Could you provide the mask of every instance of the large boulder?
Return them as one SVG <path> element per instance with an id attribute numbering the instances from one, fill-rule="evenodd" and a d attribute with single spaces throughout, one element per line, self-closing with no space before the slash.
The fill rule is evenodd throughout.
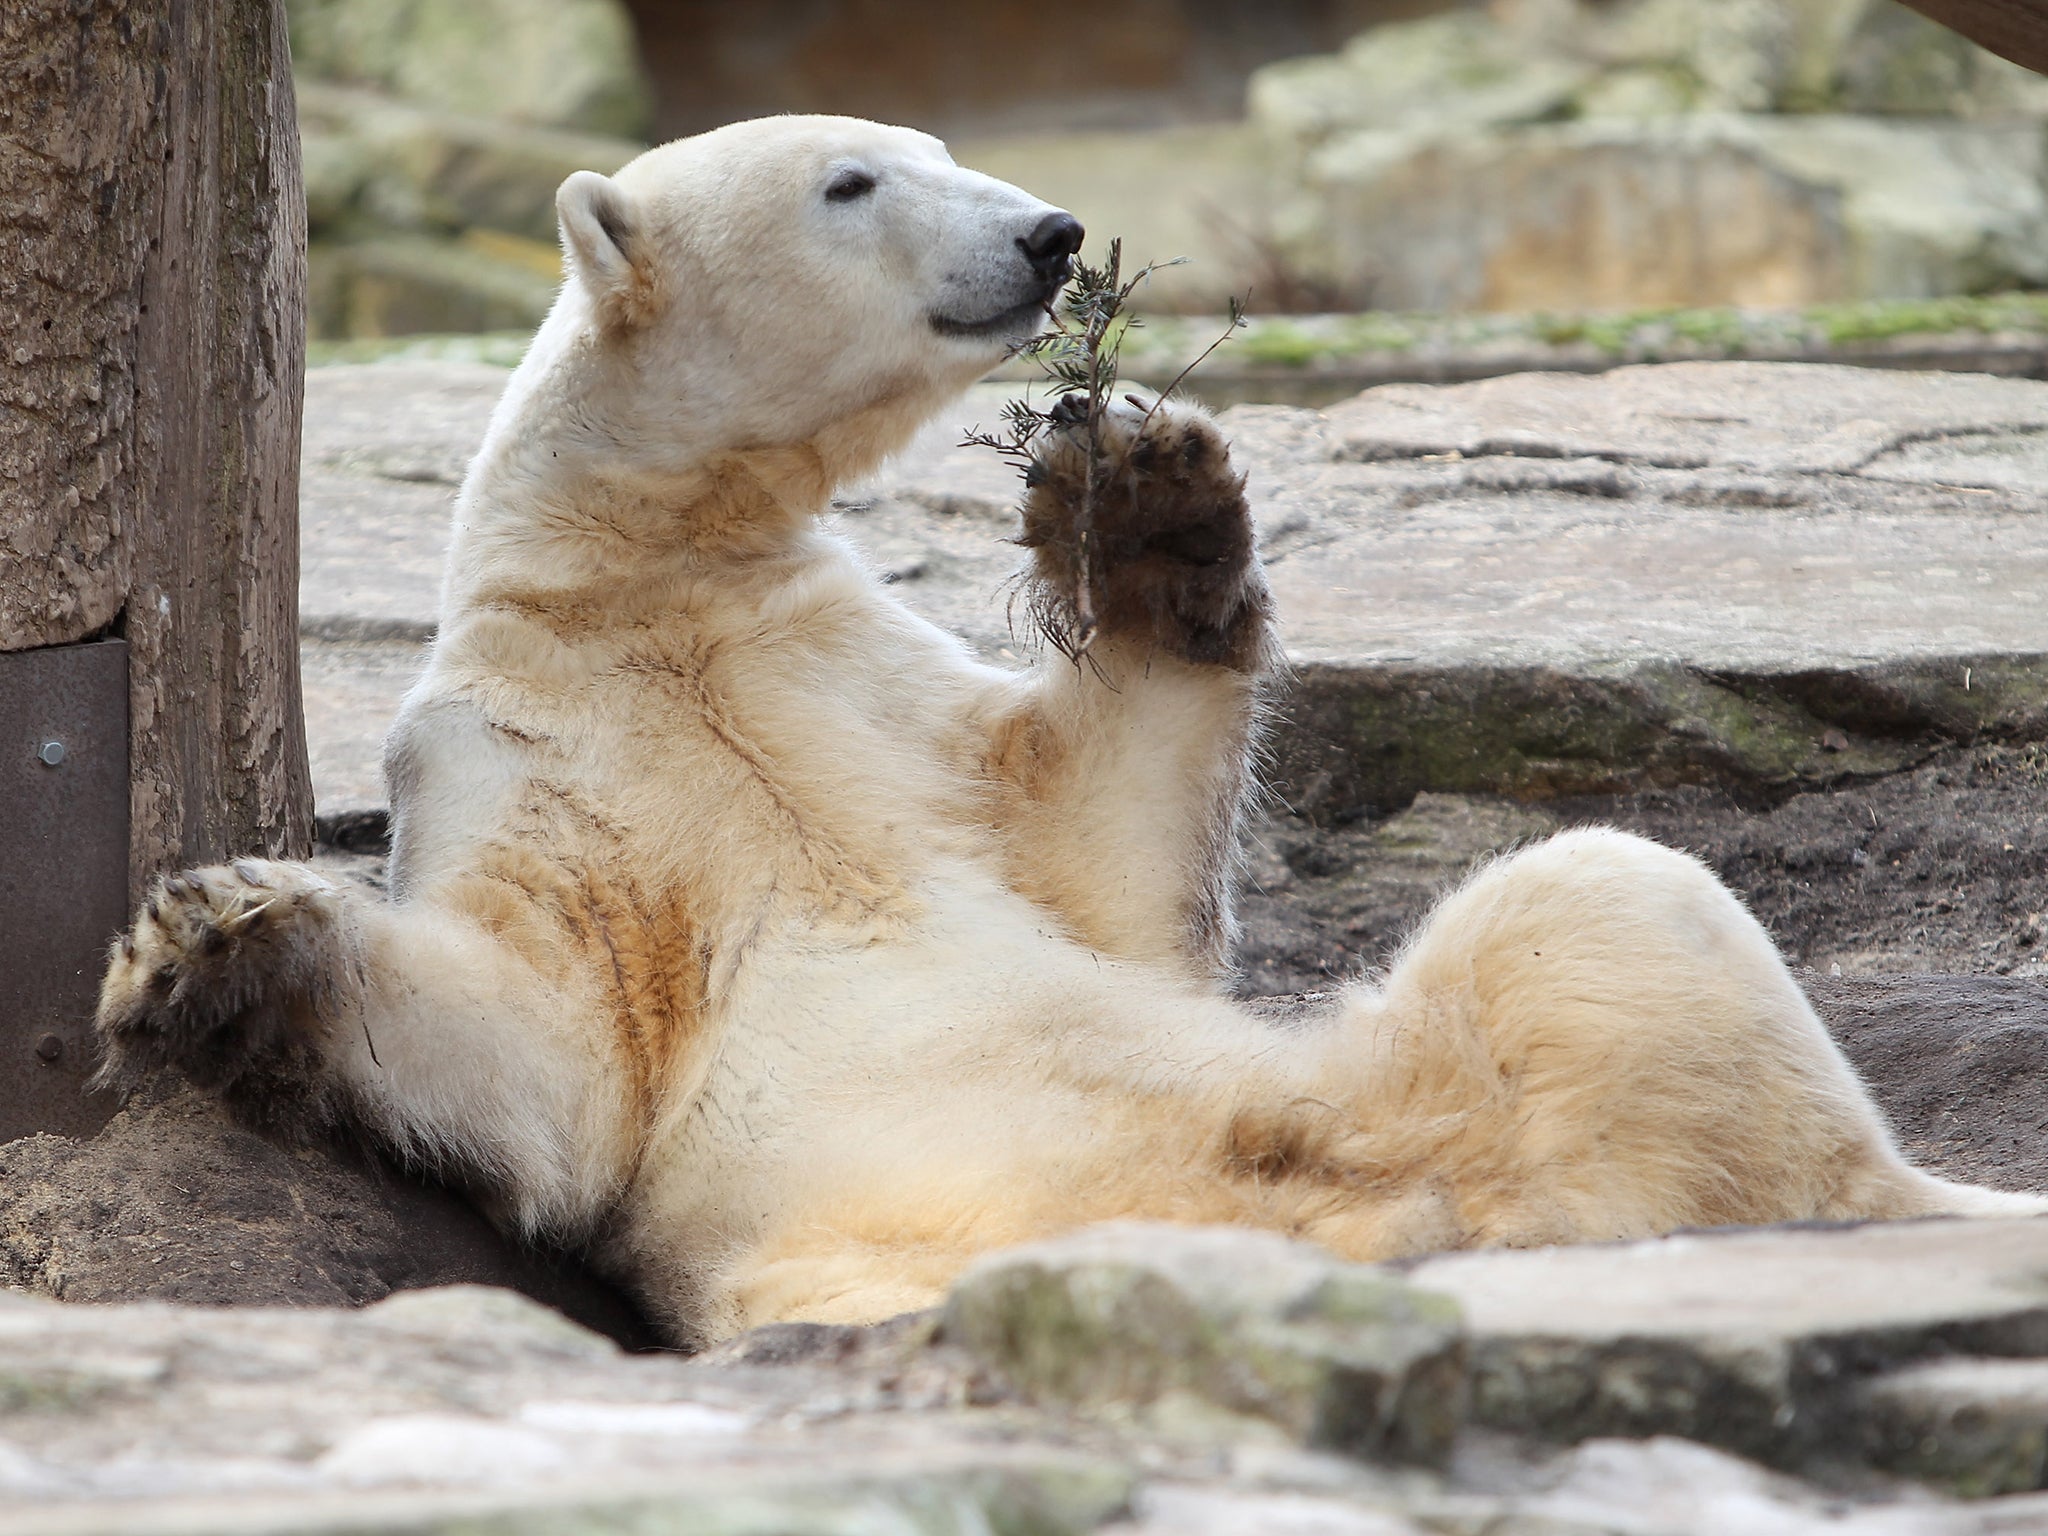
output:
<path id="1" fill-rule="evenodd" d="M 1272 133 L 1312 142 L 1358 128 L 1480 129 L 1585 117 L 1649 117 L 1693 113 L 1858 113 L 1991 119 L 2048 113 L 2048 82 L 1889 0 L 1581 0 L 1501 0 L 1495 4 L 1361 32 L 1338 54 L 1285 61 L 1258 70 L 1249 87 L 1249 115 Z"/>
<path id="2" fill-rule="evenodd" d="M 1382 308 L 1493 308 L 1731 303 L 1792 305 L 1843 298 L 1971 292 L 2048 280 L 2041 122 L 2048 117 L 2048 84 L 1887 0 L 1804 0 L 1795 4 L 1626 0 L 1621 4 L 1507 4 L 1374 29 L 1337 54 L 1268 66 L 1252 77 L 1248 117 L 1272 151 L 1275 180 L 1292 190 L 1271 212 L 1270 243 L 1303 283 Z"/>
<path id="3" fill-rule="evenodd" d="M 613 173 L 645 147 L 633 139 L 508 122 L 485 115 L 426 108 L 349 87 L 301 82 L 299 111 L 310 221 L 316 236 L 330 238 L 390 230 L 451 234 L 480 226 L 556 248 L 554 194 L 561 181 L 578 168 Z"/>
<path id="4" fill-rule="evenodd" d="M 351 87 L 302 81 L 298 94 L 310 232 L 310 326 L 315 336 L 382 336 L 413 333 L 533 329 L 544 315 L 562 275 L 553 197 L 562 180 L 578 169 L 614 172 L 644 147 L 632 140 L 423 107 Z"/>
<path id="5" fill-rule="evenodd" d="M 1352 1454 L 1429 1464 L 1446 1460 L 1463 1417 L 1465 1356 L 1459 1314 L 1453 1304 L 1274 1233 L 1123 1223 L 985 1257 L 956 1285 L 943 1313 L 942 1333 L 1038 1402 L 1241 1435 L 1238 1417 L 1263 1421 L 1310 1445 Z"/>
<path id="6" fill-rule="evenodd" d="M 1927 296 L 2037 285 L 2048 280 L 2048 158 L 2038 122 L 1973 123 L 1855 117 L 1721 114 L 1594 118 L 1453 135 L 1421 129 L 1361 129 L 1332 136 L 1303 159 L 1298 195 L 1279 216 L 1279 239 L 1294 263 L 1331 291 L 1394 309 L 1602 308 L 1713 304 L 1792 306 L 1845 298 Z"/>
<path id="7" fill-rule="evenodd" d="M 286 6 L 295 70 L 309 78 L 366 87 L 430 108 L 604 134 L 643 135 L 651 122 L 650 94 L 640 69 L 631 18 L 618 0 L 289 0 Z"/>

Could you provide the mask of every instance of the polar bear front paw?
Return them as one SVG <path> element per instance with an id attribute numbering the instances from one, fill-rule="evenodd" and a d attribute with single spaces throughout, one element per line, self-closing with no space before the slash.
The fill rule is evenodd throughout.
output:
<path id="1" fill-rule="evenodd" d="M 102 1086 L 127 1087 L 149 1069 L 170 1065 L 261 1121 L 280 1125 L 319 1107 L 319 1034 L 360 971 L 348 958 L 341 890 L 303 865 L 244 858 L 231 864 L 175 873 L 156 882 L 133 928 L 117 940 L 102 987 L 95 1024 L 104 1058 L 96 1081 Z"/>
<path id="2" fill-rule="evenodd" d="M 1088 638 L 1080 598 L 1084 570 L 1093 623 L 1102 635 L 1139 637 L 1184 660 L 1258 673 L 1273 664 L 1272 602 L 1255 554 L 1255 537 L 1242 477 L 1234 471 L 1226 442 L 1212 419 L 1198 407 L 1169 399 L 1147 404 L 1126 396 L 1107 410 L 1095 430 L 1095 484 L 1089 488 L 1090 443 L 1082 397 L 1069 396 L 1054 407 L 1055 429 L 1042 440 L 1028 474 L 1021 543 L 1034 551 L 1030 611 L 1053 644 L 1071 654 Z"/>

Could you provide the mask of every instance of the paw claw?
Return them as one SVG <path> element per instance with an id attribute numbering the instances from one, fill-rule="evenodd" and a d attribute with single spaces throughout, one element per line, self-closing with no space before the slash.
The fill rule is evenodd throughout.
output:
<path id="1" fill-rule="evenodd" d="M 263 925 L 264 916 L 276 903 L 279 898 L 273 897 L 225 916 L 221 920 L 221 927 L 232 931 L 253 931 Z"/>
<path id="2" fill-rule="evenodd" d="M 267 1114 L 280 1091 L 304 1107 L 325 1104 L 328 1089 L 319 1078 L 317 1036 L 307 1032 L 349 987 L 352 939 L 342 921 L 340 892 L 306 867 L 254 859 L 171 875 L 157 884 L 135 926 L 114 946 L 99 1000 L 97 1029 L 104 1056 L 97 1080 L 112 1087 L 131 1083 L 151 1068 L 170 1065 L 243 1108 Z"/>

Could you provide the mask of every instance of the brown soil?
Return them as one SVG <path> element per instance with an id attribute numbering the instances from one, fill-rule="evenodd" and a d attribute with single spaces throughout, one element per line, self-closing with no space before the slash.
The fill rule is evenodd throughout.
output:
<path id="1" fill-rule="evenodd" d="M 1912 1160 L 1951 1177 L 2005 1188 L 2048 1190 L 2048 980 L 1987 977 L 1920 976 L 1873 979 L 1834 978 L 1806 973 L 1800 978 L 1841 1047 L 1868 1083 Z"/>
<path id="2" fill-rule="evenodd" d="M 0 1285 L 81 1301 L 154 1299 L 211 1305 L 362 1305 L 402 1288 L 461 1282 L 517 1288 L 629 1346 L 648 1347 L 654 1337 L 625 1297 L 572 1258 L 520 1248 L 505 1240 L 460 1196 L 347 1154 L 281 1146 L 233 1125 L 214 1101 L 158 1080 L 136 1094 L 92 1141 L 38 1134 L 0 1145 Z"/>
<path id="3" fill-rule="evenodd" d="M 1411 810 L 1382 822 L 1327 829 L 1282 817 L 1264 827 L 1242 907 L 1247 932 L 1239 953 L 1246 996 L 1303 990 L 1384 962 L 1438 895 L 1477 859 L 1562 826 L 1609 823 L 1696 853 L 1744 898 L 1794 964 L 1867 976 L 1916 972 L 2027 976 L 2048 969 L 2048 749 L 1990 745 L 1949 751 L 1912 771 L 1865 783 L 1797 794 L 1769 807 L 1742 803 L 1725 790 L 1699 787 L 1523 804 L 1488 797 L 1422 796 Z"/>

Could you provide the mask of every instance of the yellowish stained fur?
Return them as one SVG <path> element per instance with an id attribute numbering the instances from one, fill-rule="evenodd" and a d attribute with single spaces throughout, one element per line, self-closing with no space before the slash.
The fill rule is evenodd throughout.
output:
<path id="1" fill-rule="evenodd" d="M 114 955 L 100 1013 L 112 1071 L 169 1059 L 217 1083 L 247 1110 L 342 1119 L 482 1187 L 509 1224 L 589 1243 L 691 1344 L 779 1318 L 862 1322 L 931 1303 L 976 1253 L 1108 1217 L 1253 1224 L 1303 1235 L 1360 1260 L 1452 1247 L 1636 1237 L 1702 1223 L 2041 1210 L 2043 1202 L 1948 1184 L 1909 1168 L 1759 926 L 1697 861 L 1616 831 L 1576 831 L 1483 868 L 1440 905 L 1381 983 L 1351 985 L 1323 1018 L 1285 1028 L 1258 1020 L 1220 995 L 1228 913 L 1213 911 L 1249 769 L 1257 678 L 1108 632 L 1092 667 L 992 668 L 904 608 L 817 515 L 1015 339 L 941 334 L 927 317 L 1014 303 L 1013 246 L 1049 210 L 1024 194 L 958 169 L 924 136 L 844 120 L 791 118 L 721 130 L 563 189 L 573 279 L 511 385 L 462 495 L 440 636 L 390 747 L 398 842 L 388 905 L 296 866 L 245 861 L 166 883 Z M 876 172 L 874 196 L 849 213 L 819 192 L 846 163 Z"/>

